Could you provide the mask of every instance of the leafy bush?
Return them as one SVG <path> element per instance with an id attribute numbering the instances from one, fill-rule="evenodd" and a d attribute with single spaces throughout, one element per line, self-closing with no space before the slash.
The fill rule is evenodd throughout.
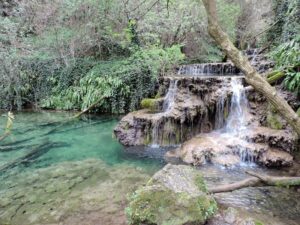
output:
<path id="1" fill-rule="evenodd" d="M 288 90 L 295 92 L 300 95 L 300 35 L 290 41 L 287 42 L 280 45 L 271 53 L 271 57 L 272 57 L 276 64 L 276 68 L 282 70 L 286 71 L 287 76 L 284 82 L 285 85 Z"/>
<path id="2" fill-rule="evenodd" d="M 110 61 L 111 62 L 104 61 L 94 66 L 83 76 L 79 79 L 75 79 L 67 88 L 59 85 L 54 87 L 51 96 L 42 100 L 42 107 L 47 108 L 66 109 L 64 110 L 75 109 L 85 109 L 102 97 L 106 97 L 99 105 L 97 110 L 102 112 L 123 113 L 127 111 L 131 111 L 137 109 L 141 100 L 146 97 L 153 95 L 157 78 L 159 74 L 164 74 L 185 57 L 180 51 L 180 46 L 174 46 L 168 49 L 152 48 L 145 50 L 139 50 L 127 59 Z M 50 77 L 50 79 L 55 81 L 58 78 Z"/>

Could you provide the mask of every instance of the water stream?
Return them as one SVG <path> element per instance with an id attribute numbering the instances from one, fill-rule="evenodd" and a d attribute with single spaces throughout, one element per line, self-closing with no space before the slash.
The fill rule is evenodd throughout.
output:
<path id="1" fill-rule="evenodd" d="M 163 112 L 166 113 L 170 111 L 174 107 L 174 103 L 177 90 L 178 80 L 176 79 L 172 80 L 170 80 L 169 88 L 164 100 L 163 107 Z"/>

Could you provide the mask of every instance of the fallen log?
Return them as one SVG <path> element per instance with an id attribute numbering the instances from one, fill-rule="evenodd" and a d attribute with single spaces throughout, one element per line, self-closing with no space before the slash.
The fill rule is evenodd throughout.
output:
<path id="1" fill-rule="evenodd" d="M 13 146 L 27 142 L 32 140 L 36 138 L 34 137 L 30 137 L 32 138 L 26 138 L 21 140 L 8 143 L 5 143 L 5 145 L 0 145 L 1 146 Z"/>
<path id="2" fill-rule="evenodd" d="M 87 108 L 82 111 L 81 112 L 77 114 L 73 117 L 71 118 L 78 118 L 82 115 L 88 112 L 95 107 L 103 100 L 108 97 L 105 96 L 103 96 L 101 97 Z"/>
<path id="3" fill-rule="evenodd" d="M 25 148 L 32 147 L 32 144 L 31 146 L 29 145 L 7 145 L 3 146 L 0 146 L 0 152 L 7 152 L 14 151 Z"/>
<path id="4" fill-rule="evenodd" d="M 2 141 L 11 134 L 9 133 L 11 132 L 6 132 L 1 136 L 0 137 L 0 141 Z"/>
<path id="5" fill-rule="evenodd" d="M 286 73 L 282 71 L 275 71 L 275 73 L 274 73 L 270 76 L 267 78 L 268 83 L 270 84 L 274 84 L 274 83 L 282 78 L 284 78 L 286 75 Z"/>
<path id="6" fill-rule="evenodd" d="M 261 180 L 266 186 L 274 186 L 287 187 L 287 188 L 291 186 L 300 186 L 300 177 L 277 177 L 265 175 L 260 174 L 248 171 L 246 173 Z"/>
<path id="7" fill-rule="evenodd" d="M 209 192 L 212 193 L 217 193 L 230 192 L 244 188 L 250 187 L 254 187 L 260 185 L 258 184 L 262 184 L 261 183 L 260 179 L 256 178 L 249 178 L 244 180 L 230 184 L 221 185 L 213 188 L 209 188 Z"/>
<path id="8" fill-rule="evenodd" d="M 245 172 L 251 176 L 253 176 L 244 180 L 229 184 L 222 185 L 208 189 L 208 193 L 209 192 L 213 194 L 226 192 L 230 192 L 241 189 L 251 187 L 271 186 L 286 187 L 288 188 L 292 186 L 300 186 L 300 177 L 279 177 L 264 175 L 259 174 L 252 172 Z"/>

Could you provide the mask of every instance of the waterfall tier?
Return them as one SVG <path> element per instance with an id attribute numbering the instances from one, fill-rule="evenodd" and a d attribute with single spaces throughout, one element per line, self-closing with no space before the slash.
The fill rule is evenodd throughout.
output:
<path id="1" fill-rule="evenodd" d="M 199 64 L 183 65 L 178 68 L 177 74 L 183 76 L 181 75 L 190 76 L 214 76 L 218 75 L 229 76 L 242 75 L 242 73 L 229 59 L 228 62 L 222 63 L 207 63 Z M 249 49 L 244 51 L 244 53 L 247 57 L 251 64 L 252 65 L 256 68 L 258 72 L 263 73 L 273 67 L 274 67 L 274 63 L 273 62 L 268 60 L 267 57 L 262 54 L 260 49 Z"/>
<path id="2" fill-rule="evenodd" d="M 231 77 L 165 77 L 160 79 L 160 83 L 159 96 L 166 96 L 157 101 L 164 101 L 163 104 L 157 104 L 161 107 L 158 113 L 154 113 L 146 109 L 130 113 L 122 119 L 114 131 L 119 141 L 124 145 L 128 146 L 139 145 L 166 146 L 179 144 L 191 138 L 199 133 L 205 132 L 209 132 L 224 125 L 226 116 L 228 115 L 230 94 L 232 94 L 231 87 Z M 219 99 L 223 99 L 221 105 Z M 239 79 L 244 80 L 241 76 Z"/>
<path id="3" fill-rule="evenodd" d="M 260 115 L 256 110 L 251 112 L 244 86 L 244 78 L 240 72 L 231 62 L 223 63 L 198 64 L 181 66 L 178 72 L 177 76 L 165 77 L 160 78 L 158 96 L 163 96 L 155 99 L 145 99 L 144 103 L 145 109 L 130 113 L 123 118 L 115 129 L 114 132 L 118 140 L 125 146 L 147 145 L 152 147 L 163 146 L 172 146 L 182 144 L 178 149 L 166 153 L 166 160 L 179 160 L 199 166 L 208 162 L 229 166 L 238 164 L 242 162 L 262 164 L 266 166 L 288 166 L 292 164 L 294 158 L 289 154 L 295 150 L 297 137 L 287 130 L 275 130 L 262 126 Z M 269 69 L 273 65 L 264 56 L 259 54 L 260 50 L 247 50 L 245 53 L 253 65 L 261 72 Z"/>
<path id="4" fill-rule="evenodd" d="M 226 166 L 231 166 L 239 164 L 242 162 L 253 163 L 259 163 L 269 167 L 291 166 L 294 158 L 288 153 L 295 150 L 297 137 L 288 132 L 275 130 L 269 128 L 257 126 L 253 124 L 252 117 L 249 112 L 248 102 L 244 88 L 240 79 L 231 78 L 231 87 L 232 93 L 230 102 L 229 113 L 224 127 L 207 134 L 200 134 L 185 143 L 176 150 L 167 153 L 165 158 L 173 160 L 178 157 L 185 162 L 198 166 L 209 162 Z M 224 103 L 219 103 L 221 111 Z"/>

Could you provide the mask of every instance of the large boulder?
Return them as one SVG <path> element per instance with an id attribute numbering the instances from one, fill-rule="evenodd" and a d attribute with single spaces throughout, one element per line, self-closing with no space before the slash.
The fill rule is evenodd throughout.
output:
<path id="1" fill-rule="evenodd" d="M 213 197 L 208 194 L 204 180 L 197 170 L 189 166 L 181 165 L 173 165 L 169 164 L 160 171 L 155 174 L 146 186 L 139 188 L 131 197 L 129 205 L 126 210 L 130 224 L 134 225 L 143 224 L 172 225 L 195 224 L 204 224 L 208 219 L 212 217 L 217 210 L 217 205 Z"/>

